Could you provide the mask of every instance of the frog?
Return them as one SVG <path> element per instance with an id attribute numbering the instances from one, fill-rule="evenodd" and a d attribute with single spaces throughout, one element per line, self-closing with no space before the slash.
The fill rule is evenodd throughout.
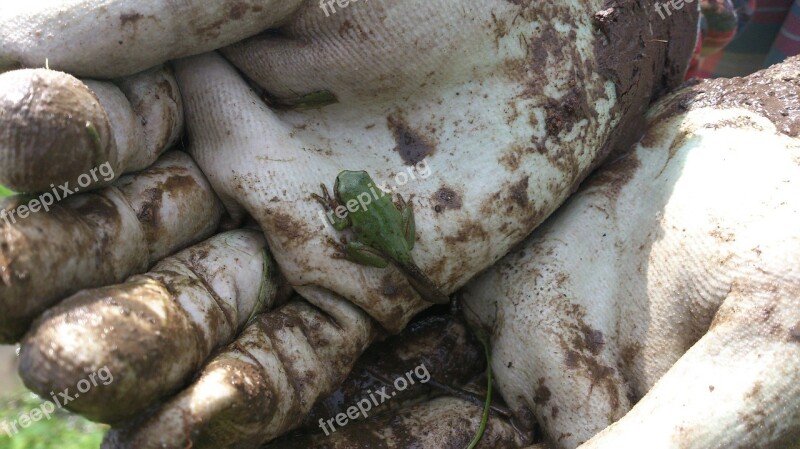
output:
<path id="1" fill-rule="evenodd" d="M 321 184 L 322 195 L 311 195 L 326 208 L 328 220 L 336 231 L 350 230 L 353 236 L 343 247 L 343 257 L 351 262 L 370 267 L 385 268 L 391 263 L 405 275 L 411 285 L 424 300 L 436 304 L 447 304 L 451 300 L 424 273 L 415 262 L 411 253 L 416 243 L 416 227 L 412 202 L 406 202 L 400 194 L 396 205 L 391 196 L 379 188 L 367 172 L 344 170 L 337 175 L 334 186 L 334 197 L 331 197 L 325 184 Z"/>

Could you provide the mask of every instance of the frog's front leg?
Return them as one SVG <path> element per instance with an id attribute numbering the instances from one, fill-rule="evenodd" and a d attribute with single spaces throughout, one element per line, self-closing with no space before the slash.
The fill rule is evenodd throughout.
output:
<path id="1" fill-rule="evenodd" d="M 329 193 L 327 187 L 323 184 L 320 185 L 323 193 L 323 196 L 312 194 L 312 197 L 317 201 L 321 203 L 325 209 L 326 216 L 331 224 L 337 231 L 341 231 L 351 226 L 351 222 L 349 217 L 346 213 L 343 217 L 338 215 L 337 212 L 341 206 Z"/>
<path id="2" fill-rule="evenodd" d="M 362 243 L 355 241 L 350 241 L 345 246 L 345 252 L 347 260 L 362 265 L 380 268 L 386 268 L 390 262 L 386 258 L 375 249 Z"/>
<path id="3" fill-rule="evenodd" d="M 401 218 L 404 232 L 404 236 L 407 242 L 410 251 L 414 248 L 416 240 L 416 232 L 415 219 L 413 209 L 413 204 L 410 202 L 406 203 L 402 196 L 398 194 L 399 202 L 399 207 L 401 214 Z"/>

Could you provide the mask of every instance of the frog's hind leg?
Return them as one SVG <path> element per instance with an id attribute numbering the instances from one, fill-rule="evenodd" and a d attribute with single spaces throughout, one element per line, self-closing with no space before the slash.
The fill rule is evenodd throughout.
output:
<path id="1" fill-rule="evenodd" d="M 390 262 L 373 248 L 358 242 L 349 242 L 345 247 L 345 252 L 346 258 L 352 262 L 367 266 L 379 268 L 386 268 Z"/>

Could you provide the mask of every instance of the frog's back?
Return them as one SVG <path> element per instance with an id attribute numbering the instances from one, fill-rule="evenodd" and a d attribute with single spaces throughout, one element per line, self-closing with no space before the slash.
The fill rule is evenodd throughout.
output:
<path id="1" fill-rule="evenodd" d="M 379 200 L 369 204 L 363 211 L 350 215 L 352 230 L 363 242 L 379 248 L 388 248 L 394 242 L 404 247 L 406 246 L 405 231 L 403 224 L 402 216 L 388 195 L 383 195 Z"/>
<path id="2" fill-rule="evenodd" d="M 391 196 L 380 190 L 366 171 L 342 171 L 337 178 L 336 191 L 340 202 L 346 206 L 348 202 L 356 204 L 355 211 L 348 207 L 351 224 L 351 228 L 359 241 L 373 247 L 396 256 L 409 250 L 405 237 L 405 232 L 402 215 L 392 200 Z"/>

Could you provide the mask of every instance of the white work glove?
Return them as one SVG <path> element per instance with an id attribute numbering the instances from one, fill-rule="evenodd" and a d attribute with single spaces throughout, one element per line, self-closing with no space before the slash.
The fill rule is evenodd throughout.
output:
<path id="1" fill-rule="evenodd" d="M 325 15 L 318 2 L 196 2 L 176 7 L 174 2 L 152 2 L 148 5 L 83 0 L 66 3 L 38 2 L 0 12 L 0 58 L 6 65 L 40 66 L 98 78 L 125 77 L 114 81 L 80 81 L 56 70 L 22 70 L 0 74 L 0 182 L 39 197 L 65 183 L 85 189 L 113 184 L 90 194 L 80 193 L 25 218 L 15 206 L 17 222 L 2 222 L 0 308 L 17 326 L 2 338 L 15 342 L 35 317 L 76 291 L 87 288 L 44 315 L 27 335 L 22 350 L 22 375 L 29 386 L 43 395 L 74 385 L 87 373 L 108 366 L 119 381 L 70 402 L 69 407 L 90 417 L 120 425 L 107 442 L 109 447 L 185 447 L 189 438 L 198 447 L 257 445 L 289 431 L 320 397 L 340 383 L 364 348 L 385 332 L 400 332 L 412 316 L 429 306 L 396 267 L 368 268 L 337 257 L 342 235 L 324 221 L 321 206 L 311 198 L 345 169 L 365 171 L 412 202 L 416 219 L 415 262 L 439 289 L 450 294 L 504 255 L 553 212 L 612 149 L 625 148 L 641 131 L 642 116 L 653 96 L 679 83 L 694 41 L 696 10 L 661 21 L 648 6 L 633 4 L 605 8 L 605 2 L 391 1 L 356 2 Z M 224 242 L 259 239 L 251 233 L 220 236 L 152 266 L 179 249 L 214 234 L 223 211 L 201 173 L 224 204 L 233 227 L 249 214 L 267 237 L 248 249 Z M 287 283 L 311 305 L 298 299 L 271 313 L 253 316 L 284 301 L 284 281 L 271 270 L 266 243 Z M 144 169 L 179 140 L 195 162 L 179 152 L 168 153 L 150 169 L 116 180 L 121 174 Z M 113 173 L 87 183 L 85 174 L 100 166 Z M 123 426 L 157 398 L 164 404 Z M 48 158 L 57 156 L 69 161 L 48 167 Z M 104 290 L 150 268 L 145 276 Z M 168 68 L 150 67 L 184 55 Z M 234 43 L 267 27 L 276 30 Z M 233 261 L 262 269 L 241 271 Z M 255 93 L 241 73 L 260 89 Z M 192 378 L 195 382 L 170 400 Z"/>
<path id="2" fill-rule="evenodd" d="M 556 449 L 798 448 L 800 429 L 800 141 L 800 103 L 798 99 L 800 59 L 795 59 L 743 79 L 705 81 L 674 93 L 650 109 L 646 134 L 632 152 L 599 172 L 516 251 L 465 288 L 465 309 L 475 323 L 491 332 L 495 373 L 499 388 L 517 414 L 532 410 Z"/>

